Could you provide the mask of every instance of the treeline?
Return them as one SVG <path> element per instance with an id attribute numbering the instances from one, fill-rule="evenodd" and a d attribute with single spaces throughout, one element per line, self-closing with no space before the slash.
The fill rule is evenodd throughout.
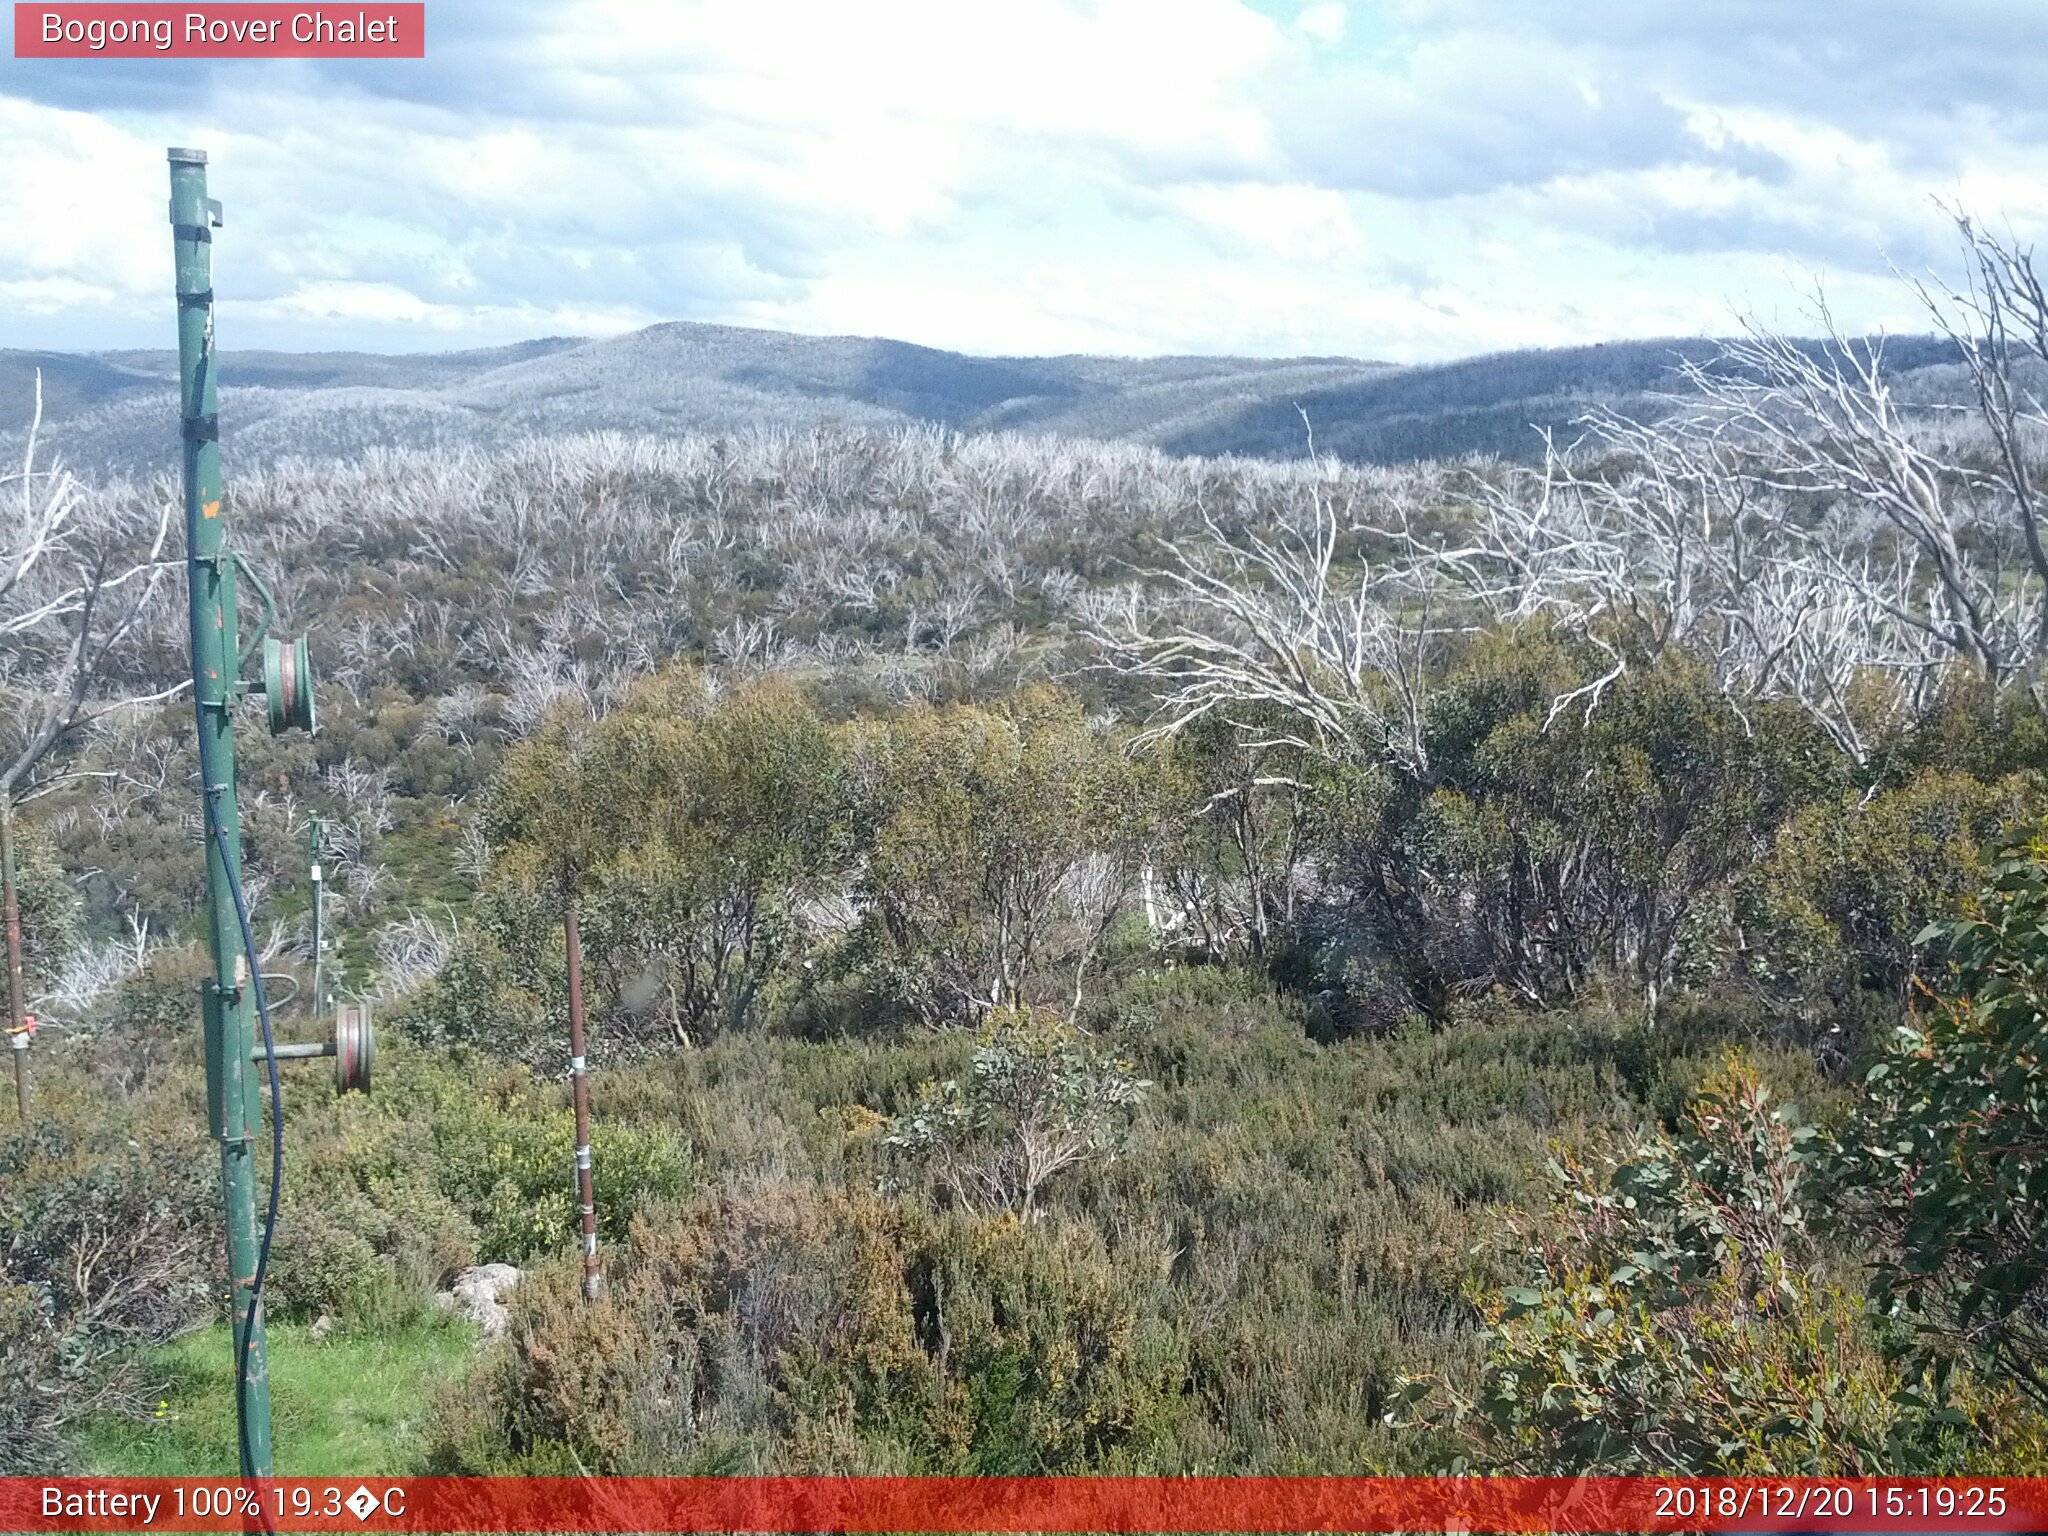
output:
<path id="1" fill-rule="evenodd" d="M 277 948 L 303 958 L 309 818 L 322 817 L 349 986 L 396 993 L 417 980 L 410 935 L 430 920 L 446 935 L 465 904 L 465 806 L 495 772 L 503 753 L 559 702 L 601 712 L 656 668 L 687 661 L 735 674 L 768 669 L 804 676 L 829 714 L 908 701 L 986 698 L 1085 663 L 1089 605 L 1135 583 L 1161 543 L 1198 530 L 1203 508 L 1239 528 L 1292 518 L 1318 493 L 1359 501 L 1428 484 L 1435 474 L 1175 460 L 1130 445 L 830 428 L 655 440 L 609 436 L 526 441 L 502 454 L 369 452 L 345 464 L 299 460 L 259 473 L 229 467 L 227 509 L 241 546 L 283 601 L 282 630 L 309 633 L 321 689 L 321 736 L 270 740 L 252 718 L 240 734 L 252 880 L 278 922 Z M 199 865 L 170 856 L 199 836 L 187 709 L 175 702 L 105 712 L 67 741 L 50 766 L 82 774 L 38 790 L 36 821 L 84 898 L 84 939 L 37 972 L 53 1008 L 78 1014 L 102 974 L 147 943 L 193 938 Z M 179 675 L 184 613 L 168 588 L 108 664 L 105 691 L 147 698 Z M 172 487 L 115 483 L 89 488 L 87 511 L 125 526 L 175 500 Z M 35 718 L 34 676 L 9 683 L 0 734 Z M 1129 693 L 1107 673 L 1092 675 L 1097 695 Z"/>
<path id="2" fill-rule="evenodd" d="M 972 1024 L 1003 1005 L 1080 1008 L 1104 980 L 1161 963 L 1254 962 L 1303 995 L 1329 1038 L 1445 1019 L 1490 994 L 1547 1009 L 1610 993 L 1660 1012 L 1707 998 L 1773 1039 L 1810 1045 L 1843 1064 L 1903 1007 L 1920 970 L 1914 936 L 1976 885 L 1998 828 L 2042 812 L 2045 741 L 2032 707 L 1956 680 L 1942 709 L 1895 732 L 1869 764 L 1856 765 L 1789 701 L 1738 714 L 1683 653 L 1615 681 L 1597 711 L 1553 711 L 1552 700 L 1591 678 L 1601 658 L 1526 631 L 1479 637 L 1438 685 L 1427 730 L 1428 782 L 1284 748 L 1249 751 L 1242 730 L 1216 721 L 1151 740 L 1045 684 L 983 703 L 925 704 L 831 720 L 830 699 L 780 676 L 723 683 L 689 670 L 651 679 L 598 719 L 562 709 L 511 754 L 479 810 L 490 854 L 471 929 L 406 1017 L 419 1037 L 523 1055 L 554 1041 L 563 1009 L 561 913 L 575 901 L 607 1049 L 625 1051 L 801 1018 L 820 1031 Z"/>

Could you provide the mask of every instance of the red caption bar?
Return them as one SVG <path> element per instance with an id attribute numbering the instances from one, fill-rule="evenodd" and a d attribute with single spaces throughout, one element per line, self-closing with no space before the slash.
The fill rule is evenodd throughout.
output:
<path id="1" fill-rule="evenodd" d="M 285 1532 L 947 1532 L 1470 1532 L 2039 1531 L 2048 1508 L 2048 1479 L 1246 1478 L 947 1478 L 717 1477 L 586 1479 L 349 1478 L 256 1480 L 0 1478 L 0 1529 L 12 1532 L 276 1531 Z"/>
<path id="2" fill-rule="evenodd" d="M 14 53 L 17 58 L 290 58 L 318 57 L 423 58 L 425 53 L 425 4 L 417 3 L 322 4 L 236 3 L 219 4 L 113 3 L 14 4 Z"/>

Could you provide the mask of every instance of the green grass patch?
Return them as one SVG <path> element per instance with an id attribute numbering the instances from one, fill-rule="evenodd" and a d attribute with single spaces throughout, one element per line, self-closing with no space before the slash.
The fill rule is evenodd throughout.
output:
<path id="1" fill-rule="evenodd" d="M 467 1366 L 476 1332 L 466 1323 L 432 1318 L 397 1332 L 312 1338 L 302 1324 L 279 1323 L 268 1330 L 275 1472 L 287 1476 L 399 1475 L 416 1469 L 420 1442 L 437 1389 Z M 92 1474 L 115 1476 L 209 1476 L 238 1470 L 232 1353 L 225 1324 L 188 1333 L 164 1345 L 153 1359 L 163 1384 L 154 1417 L 139 1425 L 131 1419 L 107 1416 L 90 1422 L 81 1438 L 82 1461 Z"/>

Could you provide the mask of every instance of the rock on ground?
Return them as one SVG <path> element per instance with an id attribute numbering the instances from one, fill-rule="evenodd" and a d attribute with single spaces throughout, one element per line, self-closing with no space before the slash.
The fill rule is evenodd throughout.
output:
<path id="1" fill-rule="evenodd" d="M 487 1336 L 495 1337 L 503 1334 L 510 1316 L 502 1301 L 503 1296 L 519 1284 L 521 1272 L 512 1265 L 493 1263 L 462 1270 L 456 1277 L 449 1291 L 440 1294 L 436 1299 L 443 1308 L 452 1309 L 477 1325 Z"/>

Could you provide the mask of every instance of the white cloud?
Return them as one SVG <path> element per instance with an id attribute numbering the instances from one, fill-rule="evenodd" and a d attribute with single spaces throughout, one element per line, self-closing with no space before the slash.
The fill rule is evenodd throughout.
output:
<path id="1" fill-rule="evenodd" d="M 453 334 L 475 333 L 502 336 L 567 333 L 601 335 L 617 334 L 653 323 L 660 317 L 645 312 L 611 307 L 516 305 L 457 305 L 432 303 L 397 285 L 387 283 L 321 282 L 241 306 L 236 319 L 245 322 L 357 323 L 377 327 L 411 327 Z"/>
<path id="2" fill-rule="evenodd" d="M 1343 39 L 1349 21 L 1348 6 L 1331 0 L 1323 1 L 1305 6 L 1295 19 L 1295 28 L 1305 36 L 1323 44 L 1335 44 Z"/>
<path id="3" fill-rule="evenodd" d="M 71 311 L 107 303 L 117 297 L 114 290 L 69 276 L 55 276 L 0 281 L 0 303 L 20 313 L 42 316 L 61 315 Z"/>
<path id="4" fill-rule="evenodd" d="M 1333 190 L 1300 184 L 1282 185 L 1246 182 L 1230 184 L 1193 184 L 1169 189 L 1162 198 L 1171 208 L 1236 251 L 1314 262 L 1335 262 L 1357 257 L 1366 245 L 1345 196 Z"/>
<path id="5" fill-rule="evenodd" d="M 164 149 L 94 114 L 48 108 L 0 95 L 0 142 L 8 145 L 8 174 L 0 179 L 0 223 L 16 233 L 0 256 L 0 281 L 17 281 L 26 276 L 57 278 L 79 285 L 80 294 L 136 294 L 168 282 L 170 235 L 165 221 L 168 191 Z"/>
<path id="6" fill-rule="evenodd" d="M 246 308 L 249 317 L 258 320 L 366 321 L 375 324 L 422 323 L 436 313 L 436 307 L 393 284 L 333 281 L 308 285 L 279 297 L 257 301 Z"/>
<path id="7" fill-rule="evenodd" d="M 1943 247 L 1938 192 L 2030 230 L 2048 219 L 2048 115 L 2034 116 L 2024 59 L 1957 71 L 1980 21 L 1887 2 L 1843 49 L 1886 70 L 1885 104 L 1846 91 L 1808 19 L 1783 38 L 1764 0 L 1659 0 L 1655 27 L 1619 0 L 1390 0 L 1377 8 L 1239 0 L 889 0 L 835 7 L 804 0 L 439 1 L 441 46 L 425 65 L 251 67 L 229 77 L 169 63 L 60 75 L 19 60 L 0 97 L 0 135 L 13 157 L 0 215 L 34 235 L 0 250 L 0 344 L 161 344 L 168 329 L 163 145 L 203 144 L 228 211 L 215 277 L 240 335 L 279 345 L 383 344 L 415 330 L 435 345 L 690 318 L 876 334 L 985 351 L 1341 351 L 1413 359 L 1510 346 L 1711 328 L 1806 264 L 1829 266 L 1850 325 L 1898 316 L 1884 256 L 1915 264 Z"/>

